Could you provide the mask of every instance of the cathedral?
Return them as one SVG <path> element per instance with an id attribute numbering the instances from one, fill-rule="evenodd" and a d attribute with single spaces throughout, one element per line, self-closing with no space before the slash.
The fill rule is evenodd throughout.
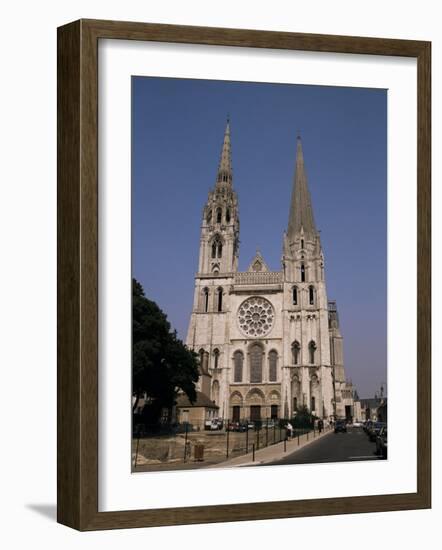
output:
<path id="1" fill-rule="evenodd" d="M 292 418 L 300 407 L 307 407 L 312 414 L 324 419 L 349 418 L 352 414 L 352 396 L 345 378 L 343 359 L 343 340 L 340 330 L 336 302 L 329 302 L 326 289 L 324 256 L 319 233 L 316 228 L 305 168 L 301 139 L 297 139 L 296 163 L 287 229 L 282 237 L 282 262 L 280 271 L 270 271 L 259 250 L 245 272 L 238 271 L 240 222 L 238 198 L 233 183 L 230 127 L 229 120 L 226 127 L 215 185 L 209 192 L 202 216 L 198 270 L 195 277 L 194 299 L 186 345 L 199 354 L 200 376 L 197 389 L 218 407 L 219 418 L 235 421 L 284 418 Z"/>

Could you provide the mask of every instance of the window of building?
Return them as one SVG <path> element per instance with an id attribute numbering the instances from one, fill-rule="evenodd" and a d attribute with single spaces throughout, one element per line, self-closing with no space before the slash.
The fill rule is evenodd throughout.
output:
<path id="1" fill-rule="evenodd" d="M 292 345 L 292 356 L 294 366 L 299 364 L 300 354 L 300 345 L 298 341 L 294 341 Z"/>
<path id="2" fill-rule="evenodd" d="M 203 373 L 207 373 L 208 371 L 208 364 L 209 354 L 202 349 L 200 349 L 198 353 L 199 357 L 200 367 L 200 372 Z"/>
<path id="3" fill-rule="evenodd" d="M 217 310 L 218 312 L 222 312 L 223 304 L 223 290 L 222 288 L 218 288 L 217 293 Z"/>
<path id="4" fill-rule="evenodd" d="M 208 312 L 209 298 L 209 289 L 207 288 L 205 288 L 203 292 L 204 298 L 204 312 Z"/>
<path id="5" fill-rule="evenodd" d="M 316 409 L 315 405 L 316 405 L 315 401 L 315 397 L 313 395 L 311 398 L 311 411 L 316 411 Z"/>
<path id="6" fill-rule="evenodd" d="M 243 376 L 243 355 L 241 351 L 236 351 L 234 354 L 234 382 L 242 382 Z"/>
<path id="7" fill-rule="evenodd" d="M 298 305 L 298 290 L 296 286 L 292 288 L 292 299 L 293 305 Z"/>
<path id="8" fill-rule="evenodd" d="M 309 303 L 310 305 L 314 305 L 314 288 L 313 286 L 309 286 Z"/>
<path id="9" fill-rule="evenodd" d="M 309 344 L 309 358 L 310 364 L 314 364 L 315 362 L 315 356 L 316 346 L 315 342 L 311 341 Z"/>
<path id="10" fill-rule="evenodd" d="M 214 367 L 215 369 L 219 368 L 219 359 L 220 353 L 218 349 L 216 349 L 213 351 L 214 359 Z"/>
<path id="11" fill-rule="evenodd" d="M 230 209 L 227 209 L 226 212 L 226 222 L 229 223 L 230 221 Z"/>
<path id="12" fill-rule="evenodd" d="M 301 282 L 305 282 L 306 279 L 305 274 L 305 266 L 303 262 L 301 265 L 300 272 L 301 270 Z"/>
<path id="13" fill-rule="evenodd" d="M 209 210 L 207 214 L 206 220 L 208 224 L 210 224 L 212 220 L 212 210 Z"/>
<path id="14" fill-rule="evenodd" d="M 212 399 L 217 405 L 219 402 L 219 384 L 218 380 L 215 380 L 212 385 Z"/>
<path id="15" fill-rule="evenodd" d="M 294 397 L 293 400 L 293 410 L 296 411 L 297 411 L 298 407 L 298 401 L 297 397 Z"/>
<path id="16" fill-rule="evenodd" d="M 221 223 L 222 219 L 222 210 L 223 209 L 219 208 L 217 210 L 217 223 Z"/>
<path id="17" fill-rule="evenodd" d="M 301 248 L 304 249 L 304 239 L 301 239 Z"/>
<path id="18" fill-rule="evenodd" d="M 277 351 L 273 350 L 269 352 L 269 381 L 274 383 L 277 379 L 277 356 L 278 358 Z"/>
<path id="19" fill-rule="evenodd" d="M 250 348 L 250 383 L 262 383 L 262 350 L 261 346 L 257 344 L 253 344 Z"/>
<path id="20" fill-rule="evenodd" d="M 221 258 L 222 256 L 222 249 L 223 247 L 221 239 L 219 235 L 216 235 L 213 240 L 212 242 L 211 255 L 212 259 L 217 258 Z"/>
<path id="21" fill-rule="evenodd" d="M 275 405 L 271 405 L 271 419 L 278 419 L 278 405 L 274 404 Z"/>

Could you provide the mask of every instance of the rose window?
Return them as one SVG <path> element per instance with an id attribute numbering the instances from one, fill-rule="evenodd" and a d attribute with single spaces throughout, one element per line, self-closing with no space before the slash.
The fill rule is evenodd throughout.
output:
<path id="1" fill-rule="evenodd" d="M 252 297 L 244 301 L 241 305 L 238 311 L 238 323 L 241 330 L 245 335 L 258 337 L 266 335 L 272 328 L 274 321 L 274 309 L 270 302 L 264 298 L 258 297 Z"/>

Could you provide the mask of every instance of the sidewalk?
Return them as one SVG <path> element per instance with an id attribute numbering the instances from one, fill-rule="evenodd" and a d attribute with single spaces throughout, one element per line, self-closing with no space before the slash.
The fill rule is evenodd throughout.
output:
<path id="1" fill-rule="evenodd" d="M 223 468 L 237 466 L 252 466 L 262 465 L 275 462 L 317 440 L 333 433 L 333 428 L 326 428 L 321 434 L 312 432 L 292 439 L 286 441 L 286 449 L 284 452 L 284 441 L 255 451 L 255 459 L 253 462 L 253 452 L 240 456 L 212 465 L 206 466 L 212 468 Z"/>

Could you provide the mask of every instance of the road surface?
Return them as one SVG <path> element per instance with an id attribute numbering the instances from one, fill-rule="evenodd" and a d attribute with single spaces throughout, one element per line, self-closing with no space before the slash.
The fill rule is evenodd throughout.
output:
<path id="1" fill-rule="evenodd" d="M 375 455 L 376 447 L 375 443 L 369 441 L 368 437 L 362 429 L 349 427 L 346 433 L 332 433 L 318 440 L 311 443 L 305 447 L 288 455 L 282 459 L 273 462 L 267 465 L 288 464 L 323 463 L 330 462 L 359 461 L 370 460 L 380 460 L 381 458 Z"/>

